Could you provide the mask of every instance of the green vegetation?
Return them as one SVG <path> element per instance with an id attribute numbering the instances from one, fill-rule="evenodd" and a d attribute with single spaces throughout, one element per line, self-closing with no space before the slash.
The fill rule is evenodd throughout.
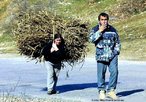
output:
<path id="1" fill-rule="evenodd" d="M 120 34 L 122 41 L 129 40 L 127 41 L 131 40 L 140 39 L 144 39 L 146 38 L 146 34 L 144 33 L 146 33 L 145 28 L 146 16 L 146 12 L 145 12 L 143 13 L 142 13 L 138 15 L 132 17 L 119 22 L 114 24 L 117 28 Z"/>
<path id="2" fill-rule="evenodd" d="M 0 36 L 0 54 L 7 53 L 17 53 L 19 52 L 15 49 L 17 49 L 15 40 L 13 36 L 9 34 L 5 34 L 2 36 Z"/>
<path id="3" fill-rule="evenodd" d="M 112 5 L 118 2 L 116 1 L 118 0 L 68 0 L 68 2 L 64 2 L 61 4 L 59 6 L 56 10 L 57 13 L 64 16 L 69 17 L 80 18 L 84 21 L 88 21 L 92 24 L 90 25 L 95 25 L 97 22 L 97 17 L 100 12 L 106 11 L 110 8 L 112 8 Z"/>
<path id="4" fill-rule="evenodd" d="M 45 6 L 53 12 L 57 14 L 65 17 L 78 18 L 82 19 L 82 21 L 88 21 L 90 24 L 90 28 L 97 24 L 97 17 L 100 12 L 106 12 L 110 14 L 112 19 L 111 24 L 115 26 L 117 29 L 119 33 L 122 45 L 121 53 L 120 57 L 121 59 L 136 60 L 146 60 L 146 48 L 144 44 L 146 43 L 146 32 L 145 28 L 146 24 L 146 9 L 139 6 L 140 5 L 146 4 L 146 1 L 144 0 L 137 1 L 136 3 L 128 0 L 55 0 L 51 1 L 51 0 L 48 3 L 48 0 L 28 0 L 30 5 L 38 5 Z M 0 53 L 16 52 L 16 45 L 12 35 L 10 34 L 3 34 L 2 36 L 0 32 Z M 2 0 L 1 2 L 0 0 L 0 22 L 3 20 L 6 14 L 5 12 L 7 11 L 6 8 L 10 4 L 11 0 L 7 0 L 7 2 L 4 1 L 6 0 Z M 90 51 L 89 50 L 88 56 L 94 56 L 95 52 L 95 48 L 93 44 L 89 43 L 89 47 Z M 132 13 L 134 9 L 135 6 L 136 13 Z M 139 3 L 144 3 L 142 4 L 137 4 Z M 18 0 L 16 1 L 20 1 L 22 0 Z M 122 6 L 117 6 L 120 5 Z M 124 10 L 123 12 L 121 11 Z"/>
<path id="5" fill-rule="evenodd" d="M 122 44 L 121 58 L 123 59 L 138 60 L 146 60 L 146 45 L 145 47 L 146 39 L 146 32 L 145 28 L 146 24 L 145 25 L 146 19 L 146 12 L 143 12 L 143 13 L 136 15 L 132 17 L 126 19 L 122 21 L 115 23 L 114 22 L 114 26 L 118 29 L 120 36 Z"/>

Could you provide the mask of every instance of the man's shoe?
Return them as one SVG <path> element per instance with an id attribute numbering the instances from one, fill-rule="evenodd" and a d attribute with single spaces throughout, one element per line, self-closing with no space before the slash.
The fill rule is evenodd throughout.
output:
<path id="1" fill-rule="evenodd" d="M 105 90 L 100 90 L 99 93 L 99 98 L 100 100 L 104 100 L 106 97 Z"/>
<path id="2" fill-rule="evenodd" d="M 107 97 L 112 98 L 110 99 L 117 100 L 118 98 L 118 96 L 116 94 L 114 89 L 110 90 L 107 94 Z"/>
<path id="3" fill-rule="evenodd" d="M 48 91 L 47 94 L 50 95 L 54 94 L 58 94 L 59 92 L 55 90 L 51 90 L 53 91 Z"/>

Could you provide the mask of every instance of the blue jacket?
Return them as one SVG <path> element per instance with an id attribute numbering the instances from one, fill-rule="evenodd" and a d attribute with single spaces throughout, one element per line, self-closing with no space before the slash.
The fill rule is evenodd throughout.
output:
<path id="1" fill-rule="evenodd" d="M 121 47 L 120 40 L 119 41 L 119 36 L 115 28 L 110 25 L 108 25 L 107 29 L 100 33 L 98 30 L 99 30 L 99 25 L 98 25 L 94 27 L 93 27 L 89 35 L 89 41 L 95 44 L 96 48 L 96 60 L 99 61 L 109 62 L 111 60 L 117 55 L 119 55 Z"/>

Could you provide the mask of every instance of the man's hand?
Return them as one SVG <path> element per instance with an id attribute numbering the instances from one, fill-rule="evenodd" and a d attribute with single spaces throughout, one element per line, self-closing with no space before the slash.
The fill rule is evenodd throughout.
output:
<path id="1" fill-rule="evenodd" d="M 106 24 L 104 25 L 99 25 L 99 31 L 100 33 L 104 31 L 107 27 Z"/>

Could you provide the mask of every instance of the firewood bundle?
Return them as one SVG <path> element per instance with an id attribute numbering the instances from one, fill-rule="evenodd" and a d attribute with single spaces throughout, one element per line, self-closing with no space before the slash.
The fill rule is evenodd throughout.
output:
<path id="1" fill-rule="evenodd" d="M 64 61 L 69 63 L 70 64 L 74 64 L 77 62 L 83 61 L 85 57 L 86 53 L 86 46 L 88 39 L 87 40 L 88 32 L 88 24 L 86 23 L 81 23 L 81 21 L 79 20 L 71 19 L 67 19 L 54 14 L 44 10 L 36 10 L 38 11 L 32 10 L 27 10 L 27 12 L 22 12 L 17 15 L 14 21 L 13 32 L 16 37 L 17 41 L 18 51 L 19 49 L 20 54 L 28 56 L 30 58 L 40 60 L 42 56 L 41 53 L 41 52 L 43 48 L 48 42 L 53 40 L 53 37 L 55 33 L 61 33 L 65 41 L 65 50 L 66 52 Z"/>

